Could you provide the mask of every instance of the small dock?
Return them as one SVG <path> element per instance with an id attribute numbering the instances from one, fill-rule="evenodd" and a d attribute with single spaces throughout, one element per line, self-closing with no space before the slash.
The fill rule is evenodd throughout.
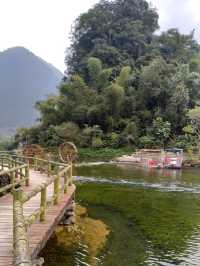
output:
<path id="1" fill-rule="evenodd" d="M 8 174 L 11 178 L 11 183 L 0 189 L 0 194 L 5 193 L 0 198 L 0 266 L 19 265 L 30 266 L 34 265 L 34 261 L 52 234 L 55 228 L 59 223 L 67 209 L 74 199 L 75 190 L 75 186 L 72 181 L 72 165 L 70 165 L 47 161 L 42 159 L 11 156 L 7 156 L 3 155 L 0 159 L 1 167 L 0 176 Z"/>

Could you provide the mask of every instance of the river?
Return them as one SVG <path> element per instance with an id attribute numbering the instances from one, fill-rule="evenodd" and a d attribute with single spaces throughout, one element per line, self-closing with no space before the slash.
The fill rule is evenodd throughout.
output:
<path id="1" fill-rule="evenodd" d="M 75 178 L 77 186 L 76 201 L 82 207 L 78 207 L 80 210 L 76 232 L 69 232 L 66 228 L 60 227 L 48 242 L 41 255 L 45 257 L 45 265 L 52 266 L 56 265 L 63 266 L 100 265 L 109 266 L 160 265 L 166 266 L 177 265 L 200 265 L 200 169 L 170 170 L 141 169 L 128 165 L 119 165 L 106 164 L 102 165 L 83 166 L 76 169 L 75 174 Z"/>

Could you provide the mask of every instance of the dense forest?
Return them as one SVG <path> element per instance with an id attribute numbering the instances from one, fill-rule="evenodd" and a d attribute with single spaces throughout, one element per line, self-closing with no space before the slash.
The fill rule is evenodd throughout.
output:
<path id="1" fill-rule="evenodd" d="M 71 47 L 67 50 L 65 59 L 67 68 L 66 75 L 59 87 L 59 94 L 37 103 L 36 107 L 40 114 L 40 120 L 36 127 L 19 129 L 15 137 L 16 143 L 39 143 L 45 147 L 53 147 L 67 140 L 75 142 L 79 147 L 89 147 L 96 148 L 107 147 L 116 148 L 128 146 L 141 147 L 160 147 L 173 145 L 188 149 L 198 143 L 198 123 L 200 115 L 198 104 L 200 104 L 200 47 L 194 38 L 194 30 L 187 34 L 181 34 L 178 29 L 171 29 L 159 34 L 158 15 L 157 10 L 144 0 L 118 0 L 112 1 L 102 0 L 87 12 L 79 16 L 74 24 L 71 39 Z"/>

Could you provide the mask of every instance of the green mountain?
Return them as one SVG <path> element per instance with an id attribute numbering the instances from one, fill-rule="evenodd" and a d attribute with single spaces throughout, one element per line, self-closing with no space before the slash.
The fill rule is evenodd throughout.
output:
<path id="1" fill-rule="evenodd" d="M 37 113 L 34 107 L 36 102 L 45 98 L 47 95 L 56 93 L 56 89 L 63 76 L 61 72 L 53 66 L 49 64 L 25 48 L 21 47 L 14 47 L 0 53 L 0 135 L 3 135 L 14 132 L 17 127 L 30 126 L 37 118 Z"/>

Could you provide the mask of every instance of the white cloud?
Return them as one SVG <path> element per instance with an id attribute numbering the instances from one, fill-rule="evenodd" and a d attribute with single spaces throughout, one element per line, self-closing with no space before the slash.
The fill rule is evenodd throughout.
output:
<path id="1" fill-rule="evenodd" d="M 199 9 L 200 11 L 200 1 L 198 0 L 151 0 L 152 4 L 157 7 L 160 15 L 160 18 L 159 23 L 161 27 L 161 30 L 165 30 L 169 28 L 175 27 L 180 29 L 180 31 L 184 33 L 188 33 L 192 31 L 194 28 L 196 31 L 196 35 L 195 35 L 198 40 L 200 40 L 199 30 L 200 22 Z"/>
<path id="2" fill-rule="evenodd" d="M 0 51 L 7 49 L 8 47 L 19 46 L 24 46 L 26 47 L 47 61 L 53 64 L 61 70 L 64 71 L 64 53 L 66 48 L 69 44 L 69 35 L 72 23 L 79 14 L 85 11 L 99 1 L 97 0 L 0 0 Z M 161 29 L 166 29 L 170 27 L 179 27 L 183 32 L 188 32 L 194 28 L 196 28 L 196 35 L 198 39 L 200 39 L 199 32 L 200 18 L 199 14 L 200 6 L 200 0 L 151 0 L 158 8 L 160 15 L 160 21 Z"/>
<path id="3" fill-rule="evenodd" d="M 7 49 L 8 47 L 19 46 L 23 46 L 27 48 L 44 59 L 53 64 L 61 70 L 64 71 L 65 68 L 64 63 L 64 53 L 66 48 L 69 44 L 69 34 L 71 30 L 71 26 L 76 17 L 81 13 L 85 11 L 97 2 L 97 0 L 83 0 L 85 1 L 75 0 L 72 1 L 66 0 L 0 0 L 0 51 Z"/>

